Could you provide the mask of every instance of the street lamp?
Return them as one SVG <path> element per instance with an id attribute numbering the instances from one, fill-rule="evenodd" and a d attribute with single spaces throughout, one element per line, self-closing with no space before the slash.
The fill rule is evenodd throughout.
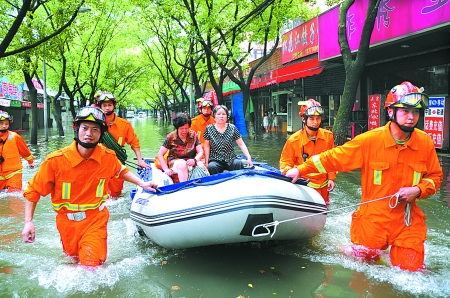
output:
<path id="1" fill-rule="evenodd" d="M 44 129 L 45 141 L 48 141 L 48 104 L 47 100 L 46 83 L 46 62 L 44 58 L 43 61 L 43 91 L 44 111 Z M 92 9 L 89 7 L 80 7 L 78 11 L 79 13 L 83 13 L 88 12 Z"/>

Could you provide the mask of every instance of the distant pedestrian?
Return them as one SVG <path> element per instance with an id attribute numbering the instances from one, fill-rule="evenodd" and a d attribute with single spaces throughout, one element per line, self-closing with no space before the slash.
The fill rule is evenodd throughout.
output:
<path id="1" fill-rule="evenodd" d="M 268 113 L 266 112 L 264 113 L 263 122 L 263 126 L 265 130 L 266 133 L 268 133 L 269 124 L 269 120 Z"/>
<path id="2" fill-rule="evenodd" d="M 278 125 L 279 121 L 278 123 L 279 120 L 276 112 L 274 112 L 272 121 L 272 125 L 274 129 L 275 132 L 278 132 Z"/>

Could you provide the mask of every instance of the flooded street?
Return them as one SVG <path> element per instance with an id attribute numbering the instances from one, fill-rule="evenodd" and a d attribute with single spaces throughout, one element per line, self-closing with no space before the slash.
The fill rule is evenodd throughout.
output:
<path id="1" fill-rule="evenodd" d="M 115 201 L 108 201 L 107 205 L 111 215 L 108 227 L 108 258 L 104 266 L 88 270 L 72 264 L 63 254 L 55 224 L 55 213 L 51 207 L 49 197 L 42 198 L 37 207 L 34 222 L 37 230 L 35 244 L 24 244 L 22 238 L 24 197 L 20 194 L 0 194 L 0 292 L 2 297 L 211 297 L 319 297 L 450 297 L 450 178 L 450 155 L 439 155 L 444 172 L 444 181 L 438 193 L 432 197 L 417 203 L 427 216 L 428 238 L 425 244 L 426 253 L 425 257 L 426 271 L 412 273 L 389 267 L 389 255 L 384 255 L 381 261 L 375 264 L 360 263 L 346 253 L 351 245 L 349 234 L 351 215 L 360 199 L 360 172 L 339 173 L 336 182 L 336 188 L 331 195 L 331 206 L 325 227 L 316 237 L 306 242 L 254 243 L 216 246 L 178 250 L 167 250 L 139 236 L 129 217 L 130 199 L 128 194 L 135 187 L 125 182 L 125 195 Z M 141 152 L 144 157 L 155 157 L 167 133 L 173 130 L 172 126 L 165 126 L 150 118 L 136 118 L 131 120 L 141 141 Z M 287 135 L 280 133 L 268 133 L 245 141 L 253 158 L 276 167 Z M 67 129 L 65 138 L 54 137 L 57 129 L 51 129 L 48 143 L 41 138 L 38 145 L 30 146 L 38 166 L 47 154 L 72 142 L 73 134 Z M 24 168 L 23 179 L 24 186 L 37 170 Z M 126 146 L 130 161 L 135 154 Z"/>

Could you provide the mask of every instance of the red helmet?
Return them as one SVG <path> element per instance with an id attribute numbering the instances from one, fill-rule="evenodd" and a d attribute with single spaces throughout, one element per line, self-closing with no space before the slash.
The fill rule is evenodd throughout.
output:
<path id="1" fill-rule="evenodd" d="M 425 109 L 428 107 L 428 103 L 429 99 L 427 94 L 422 93 L 424 88 L 419 88 L 407 81 L 403 81 L 400 85 L 397 85 L 391 89 L 387 96 L 385 101 L 384 108 L 391 107 L 399 107 L 420 108 Z"/>
<path id="2" fill-rule="evenodd" d="M 117 101 L 113 94 L 107 91 L 103 91 L 96 99 L 96 105 L 99 107 L 101 107 L 101 105 L 103 102 L 107 102 L 109 101 L 113 102 L 115 108 Z"/>
<path id="3" fill-rule="evenodd" d="M 9 120 L 10 125 L 11 124 L 13 120 L 12 121 L 12 116 L 8 113 L 6 111 L 0 110 L 0 121 L 7 120 Z"/>
<path id="4" fill-rule="evenodd" d="M 297 104 L 301 106 L 300 108 L 299 115 L 300 117 L 307 116 L 305 117 L 312 116 L 322 116 L 324 113 L 324 111 L 320 104 L 320 103 L 313 99 L 309 99 L 306 101 L 299 101 Z"/>

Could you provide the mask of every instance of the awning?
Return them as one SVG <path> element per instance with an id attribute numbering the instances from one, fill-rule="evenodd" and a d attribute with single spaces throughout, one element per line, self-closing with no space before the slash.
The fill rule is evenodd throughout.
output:
<path id="1" fill-rule="evenodd" d="M 313 59 L 301 62 L 291 65 L 272 70 L 268 73 L 262 76 L 255 76 L 252 81 L 250 88 L 251 90 L 260 88 L 284 82 L 298 79 L 319 74 L 322 72 L 326 65 L 321 65 L 317 58 Z"/>
<path id="2" fill-rule="evenodd" d="M 314 59 L 295 64 L 284 67 L 278 69 L 277 82 L 278 83 L 294 80 L 310 76 L 316 75 L 321 73 L 326 66 L 320 64 L 317 58 Z"/>

